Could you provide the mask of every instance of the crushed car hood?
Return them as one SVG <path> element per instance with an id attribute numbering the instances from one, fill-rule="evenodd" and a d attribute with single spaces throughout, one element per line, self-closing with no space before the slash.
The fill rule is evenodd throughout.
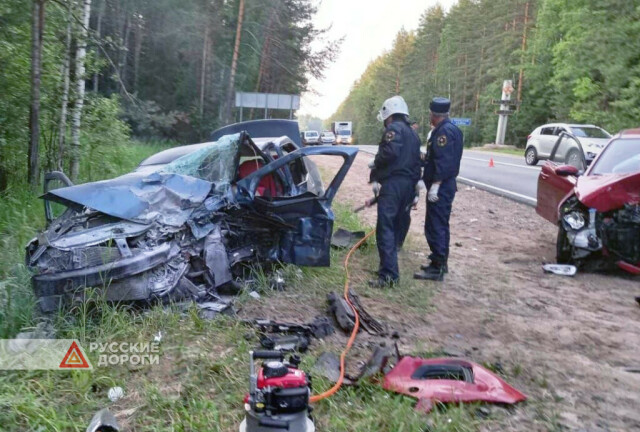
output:
<path id="1" fill-rule="evenodd" d="M 631 174 L 616 174 L 588 175 L 579 177 L 575 189 L 577 198 L 585 205 L 590 208 L 594 208 L 600 212 L 605 212 L 617 209 L 622 207 L 627 203 L 633 204 L 640 203 L 640 173 L 633 173 Z"/>
<path id="2" fill-rule="evenodd" d="M 155 221 L 172 226 L 180 226 L 185 223 L 195 208 L 202 204 L 212 189 L 213 183 L 193 177 L 175 174 L 157 172 L 152 174 L 138 173 L 131 173 L 109 180 L 88 183 L 52 190 L 41 197 L 46 200 L 57 202 L 80 211 L 85 207 L 95 210 L 113 217 L 139 223 L 149 224 Z"/>

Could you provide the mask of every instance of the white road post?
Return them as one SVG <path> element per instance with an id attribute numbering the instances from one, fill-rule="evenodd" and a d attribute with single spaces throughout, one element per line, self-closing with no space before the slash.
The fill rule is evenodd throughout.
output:
<path id="1" fill-rule="evenodd" d="M 508 120 L 508 115 L 503 113 L 510 110 L 510 106 L 507 104 L 501 104 L 499 117 L 496 137 L 495 144 L 504 145 L 506 131 Z M 512 80 L 506 80 L 503 82 L 502 95 L 501 101 L 509 101 L 511 97 L 511 94 L 514 90 L 512 83 Z"/>

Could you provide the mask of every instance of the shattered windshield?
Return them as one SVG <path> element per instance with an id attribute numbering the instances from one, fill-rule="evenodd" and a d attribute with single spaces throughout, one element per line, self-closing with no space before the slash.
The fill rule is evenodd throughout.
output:
<path id="1" fill-rule="evenodd" d="M 159 171 L 162 173 L 169 173 L 189 176 L 215 183 L 217 187 L 224 184 L 230 184 L 234 179 L 239 156 L 240 134 L 226 135 L 222 137 L 217 141 L 199 150 L 181 157 L 168 164 Z"/>

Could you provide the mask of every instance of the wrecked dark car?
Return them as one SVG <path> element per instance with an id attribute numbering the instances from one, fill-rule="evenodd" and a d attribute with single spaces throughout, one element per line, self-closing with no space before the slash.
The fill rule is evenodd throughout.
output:
<path id="1" fill-rule="evenodd" d="M 561 148 L 581 144 L 577 138 L 567 133 L 561 134 L 552 151 L 550 159 L 543 166 L 538 180 L 537 205 L 536 210 L 538 214 L 558 226 L 557 247 L 557 262 L 570 263 L 594 270 L 602 270 L 618 267 L 632 274 L 640 274 L 640 128 L 621 132 L 612 138 L 602 152 L 587 169 L 584 158 L 576 165 L 565 165 L 564 160 L 556 160 L 554 155 L 563 153 Z"/>
<path id="2" fill-rule="evenodd" d="M 241 278 L 249 265 L 272 262 L 290 263 L 303 266 L 328 266 L 330 258 L 330 243 L 334 218 L 330 205 L 357 153 L 355 148 L 316 147 L 300 148 L 290 137 L 300 137 L 296 122 L 278 120 L 240 123 L 213 134 L 215 141 L 170 149 L 152 156 L 141 163 L 136 171 L 110 180 L 89 183 L 49 190 L 44 194 L 49 222 L 47 229 L 29 243 L 26 252 L 27 265 L 33 270 L 32 284 L 41 309 L 45 312 L 57 309 L 61 303 L 75 298 L 82 299 L 85 287 L 95 287 L 108 301 L 176 301 L 186 299 L 202 300 Z M 343 158 L 343 164 L 325 189 L 312 158 L 317 155 L 328 155 Z M 51 203 L 61 204 L 67 208 L 54 220 L 51 215 Z M 289 134 L 273 138 L 283 125 Z"/>

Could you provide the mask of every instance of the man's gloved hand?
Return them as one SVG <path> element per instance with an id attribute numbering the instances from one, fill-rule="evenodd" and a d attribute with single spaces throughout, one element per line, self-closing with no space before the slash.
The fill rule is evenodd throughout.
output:
<path id="1" fill-rule="evenodd" d="M 368 166 L 370 169 L 374 169 L 375 167 L 375 160 L 376 159 L 372 160 L 371 161 L 368 165 Z"/>
<path id="2" fill-rule="evenodd" d="M 428 193 L 427 199 L 431 202 L 437 202 L 439 199 L 438 195 L 440 184 L 441 183 L 434 183 L 429 190 Z"/>
<path id="3" fill-rule="evenodd" d="M 415 196 L 412 205 L 414 206 L 412 207 L 417 207 L 421 191 L 426 189 L 426 187 L 423 180 L 420 180 L 416 183 L 415 188 Z"/>
<path id="4" fill-rule="evenodd" d="M 377 197 L 380 191 L 381 186 L 380 185 L 379 183 L 374 181 L 372 184 L 372 190 L 375 196 Z"/>

